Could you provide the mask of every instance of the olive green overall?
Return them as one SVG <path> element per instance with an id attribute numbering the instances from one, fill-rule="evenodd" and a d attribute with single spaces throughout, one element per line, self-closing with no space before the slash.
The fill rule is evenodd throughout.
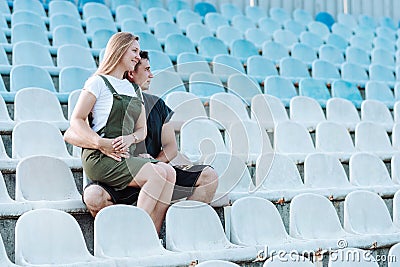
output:
<path id="1" fill-rule="evenodd" d="M 143 165 L 149 162 L 157 162 L 156 160 L 143 158 L 133 156 L 137 145 L 133 143 L 129 149 L 130 157 L 126 159 L 122 158 L 122 161 L 115 160 L 107 156 L 98 150 L 86 148 L 82 149 L 82 164 L 86 175 L 93 181 L 98 181 L 113 187 L 117 190 L 125 189 L 139 171 Z M 134 97 L 118 94 L 106 77 L 100 75 L 113 95 L 113 104 L 105 127 L 96 132 L 103 137 L 112 139 L 124 135 L 128 135 L 133 133 L 135 124 L 140 115 L 142 108 L 142 103 L 139 92 L 138 97 Z"/>

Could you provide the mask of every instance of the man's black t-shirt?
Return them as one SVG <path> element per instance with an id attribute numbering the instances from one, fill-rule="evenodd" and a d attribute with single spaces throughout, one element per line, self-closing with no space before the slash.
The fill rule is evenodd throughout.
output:
<path id="1" fill-rule="evenodd" d="M 173 114 L 173 112 L 165 103 L 162 99 L 156 96 L 150 94 L 142 93 L 143 97 L 144 105 L 146 113 L 147 135 L 145 141 L 145 149 L 143 142 L 139 144 L 136 150 L 136 154 L 143 153 L 147 153 L 155 158 L 158 156 L 162 149 L 161 134 L 163 125 L 168 122 Z"/>

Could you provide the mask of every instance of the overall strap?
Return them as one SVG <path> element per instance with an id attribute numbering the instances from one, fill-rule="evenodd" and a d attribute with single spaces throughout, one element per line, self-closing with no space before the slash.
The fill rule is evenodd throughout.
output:
<path id="1" fill-rule="evenodd" d="M 114 96 L 119 96 L 119 95 L 109 81 L 105 76 L 101 75 L 99 75 L 104 81 L 106 85 Z"/>

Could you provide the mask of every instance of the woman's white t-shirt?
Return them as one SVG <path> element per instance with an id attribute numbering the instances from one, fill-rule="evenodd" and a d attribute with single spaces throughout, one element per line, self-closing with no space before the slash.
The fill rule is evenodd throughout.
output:
<path id="1" fill-rule="evenodd" d="M 96 132 L 103 128 L 106 124 L 110 113 L 112 108 L 113 100 L 113 96 L 110 90 L 105 83 L 103 79 L 100 76 L 96 75 L 91 77 L 85 82 L 84 89 L 91 93 L 96 97 L 96 101 L 91 112 L 93 117 L 92 129 Z M 126 95 L 134 97 L 137 95 L 133 86 L 128 80 L 124 79 L 122 80 L 109 75 L 104 75 L 109 81 L 114 88 L 117 93 L 122 95 Z"/>

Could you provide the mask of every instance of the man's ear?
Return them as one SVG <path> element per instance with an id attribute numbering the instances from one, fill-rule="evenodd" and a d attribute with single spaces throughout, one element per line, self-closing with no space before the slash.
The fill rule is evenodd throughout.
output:
<path id="1" fill-rule="evenodd" d="M 128 71 L 126 75 L 126 79 L 127 79 L 131 82 L 133 83 L 134 82 L 134 78 L 133 71 Z"/>

